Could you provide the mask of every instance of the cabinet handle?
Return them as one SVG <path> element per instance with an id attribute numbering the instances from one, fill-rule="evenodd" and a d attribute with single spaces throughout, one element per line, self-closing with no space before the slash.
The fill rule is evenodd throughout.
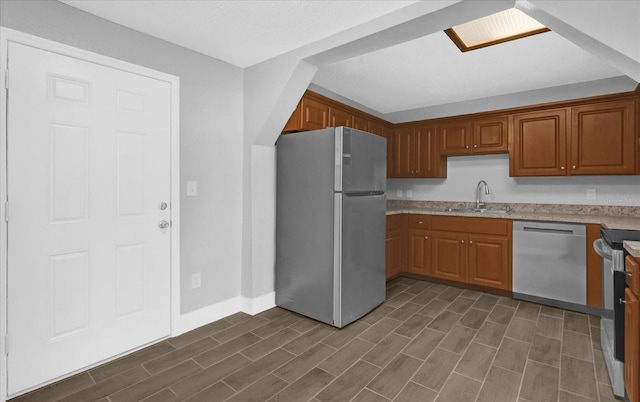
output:
<path id="1" fill-rule="evenodd" d="M 560 170 L 565 170 L 565 168 L 566 167 L 562 166 L 561 165 Z"/>
<path id="2" fill-rule="evenodd" d="M 576 169 L 576 165 L 573 165 L 572 168 L 574 171 Z"/>
<path id="3" fill-rule="evenodd" d="M 461 243 L 464 244 L 464 240 L 461 240 Z"/>
<path id="4" fill-rule="evenodd" d="M 426 236 L 425 235 L 425 239 L 428 239 L 430 237 Z"/>
<path id="5" fill-rule="evenodd" d="M 466 149 L 470 149 L 469 148 L 468 144 L 467 146 L 465 146 Z"/>
<path id="6" fill-rule="evenodd" d="M 421 221 L 416 221 L 417 224 L 423 224 L 423 222 Z"/>
<path id="7" fill-rule="evenodd" d="M 628 272 L 624 272 L 625 275 L 629 277 L 632 277 L 633 276 L 632 273 Z"/>
<path id="8" fill-rule="evenodd" d="M 627 303 L 624 299 L 620 298 L 619 299 L 619 303 L 621 304 L 625 304 Z"/>
<path id="9" fill-rule="evenodd" d="M 478 148 L 478 145 L 476 144 L 472 147 L 477 148 Z"/>
<path id="10" fill-rule="evenodd" d="M 473 244 L 473 241 L 469 241 L 469 244 Z"/>

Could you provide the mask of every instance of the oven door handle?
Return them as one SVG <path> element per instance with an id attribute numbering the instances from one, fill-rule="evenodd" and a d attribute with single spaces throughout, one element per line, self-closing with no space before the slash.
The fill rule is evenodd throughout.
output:
<path id="1" fill-rule="evenodd" d="M 601 238 L 597 239 L 593 242 L 593 247 L 597 254 L 603 258 L 610 260 L 614 259 L 613 258 L 613 252 L 611 247 L 607 245 L 605 241 Z"/>

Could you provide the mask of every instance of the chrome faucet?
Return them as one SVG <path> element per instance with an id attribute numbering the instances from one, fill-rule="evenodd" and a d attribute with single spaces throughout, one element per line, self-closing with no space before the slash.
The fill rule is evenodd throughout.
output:
<path id="1" fill-rule="evenodd" d="M 487 183 L 483 180 L 480 180 L 477 185 L 476 192 L 476 209 L 480 209 L 485 206 L 485 204 L 481 202 L 481 196 L 480 189 L 481 191 L 481 186 L 484 185 L 485 190 L 485 194 L 488 195 L 490 194 L 490 190 Z"/>

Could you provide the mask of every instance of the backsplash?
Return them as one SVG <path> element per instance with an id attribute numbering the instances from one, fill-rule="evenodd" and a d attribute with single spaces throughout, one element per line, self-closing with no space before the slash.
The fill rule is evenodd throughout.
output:
<path id="1" fill-rule="evenodd" d="M 608 206 L 631 206 L 640 207 L 640 176 L 582 176 L 560 177 L 509 177 L 509 159 L 507 153 L 497 155 L 459 156 L 448 158 L 447 179 L 389 179 L 387 183 L 387 200 L 398 200 L 466 202 L 474 202 L 476 198 L 476 186 L 479 180 L 486 180 L 491 191 L 490 195 L 481 194 L 482 201 L 494 203 L 595 205 Z M 596 190 L 596 199 L 587 199 L 587 190 Z M 399 191 L 403 194 L 398 196 Z"/>

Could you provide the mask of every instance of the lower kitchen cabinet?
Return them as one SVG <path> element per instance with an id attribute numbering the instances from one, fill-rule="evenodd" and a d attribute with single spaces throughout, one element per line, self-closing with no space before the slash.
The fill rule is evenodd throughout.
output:
<path id="1" fill-rule="evenodd" d="M 387 218 L 385 253 L 386 279 L 399 275 L 403 270 L 406 253 L 406 243 L 405 239 L 406 235 L 407 220 L 406 215 L 389 215 Z"/>
<path id="2" fill-rule="evenodd" d="M 467 282 L 478 285 L 507 290 L 511 289 L 511 271 L 509 263 L 511 256 L 508 238 L 494 236 L 473 235 L 468 237 L 468 258 L 467 265 L 468 271 Z"/>
<path id="3" fill-rule="evenodd" d="M 483 218 L 449 217 L 440 216 L 432 218 L 432 266 L 431 275 L 438 278 L 504 290 L 511 290 L 511 221 L 503 219 Z"/>
<path id="4" fill-rule="evenodd" d="M 433 242 L 432 245 L 432 270 L 431 275 L 438 278 L 461 282 L 465 282 L 466 276 L 466 260 L 465 235 L 458 233 L 434 231 L 432 233 Z"/>
<path id="5" fill-rule="evenodd" d="M 387 279 L 403 272 L 428 278 L 436 278 L 503 290 L 511 290 L 511 226 L 511 221 L 507 219 L 441 216 L 432 216 L 416 214 L 392 215 L 387 217 L 386 266 Z"/>
<path id="6" fill-rule="evenodd" d="M 625 289 L 625 332 L 624 336 L 625 352 L 625 362 L 624 366 L 625 374 L 625 388 L 630 402 L 640 402 L 640 305 L 637 281 L 637 277 L 640 273 L 640 263 L 632 257 L 627 256 L 626 262 L 627 280 L 629 287 Z"/>

